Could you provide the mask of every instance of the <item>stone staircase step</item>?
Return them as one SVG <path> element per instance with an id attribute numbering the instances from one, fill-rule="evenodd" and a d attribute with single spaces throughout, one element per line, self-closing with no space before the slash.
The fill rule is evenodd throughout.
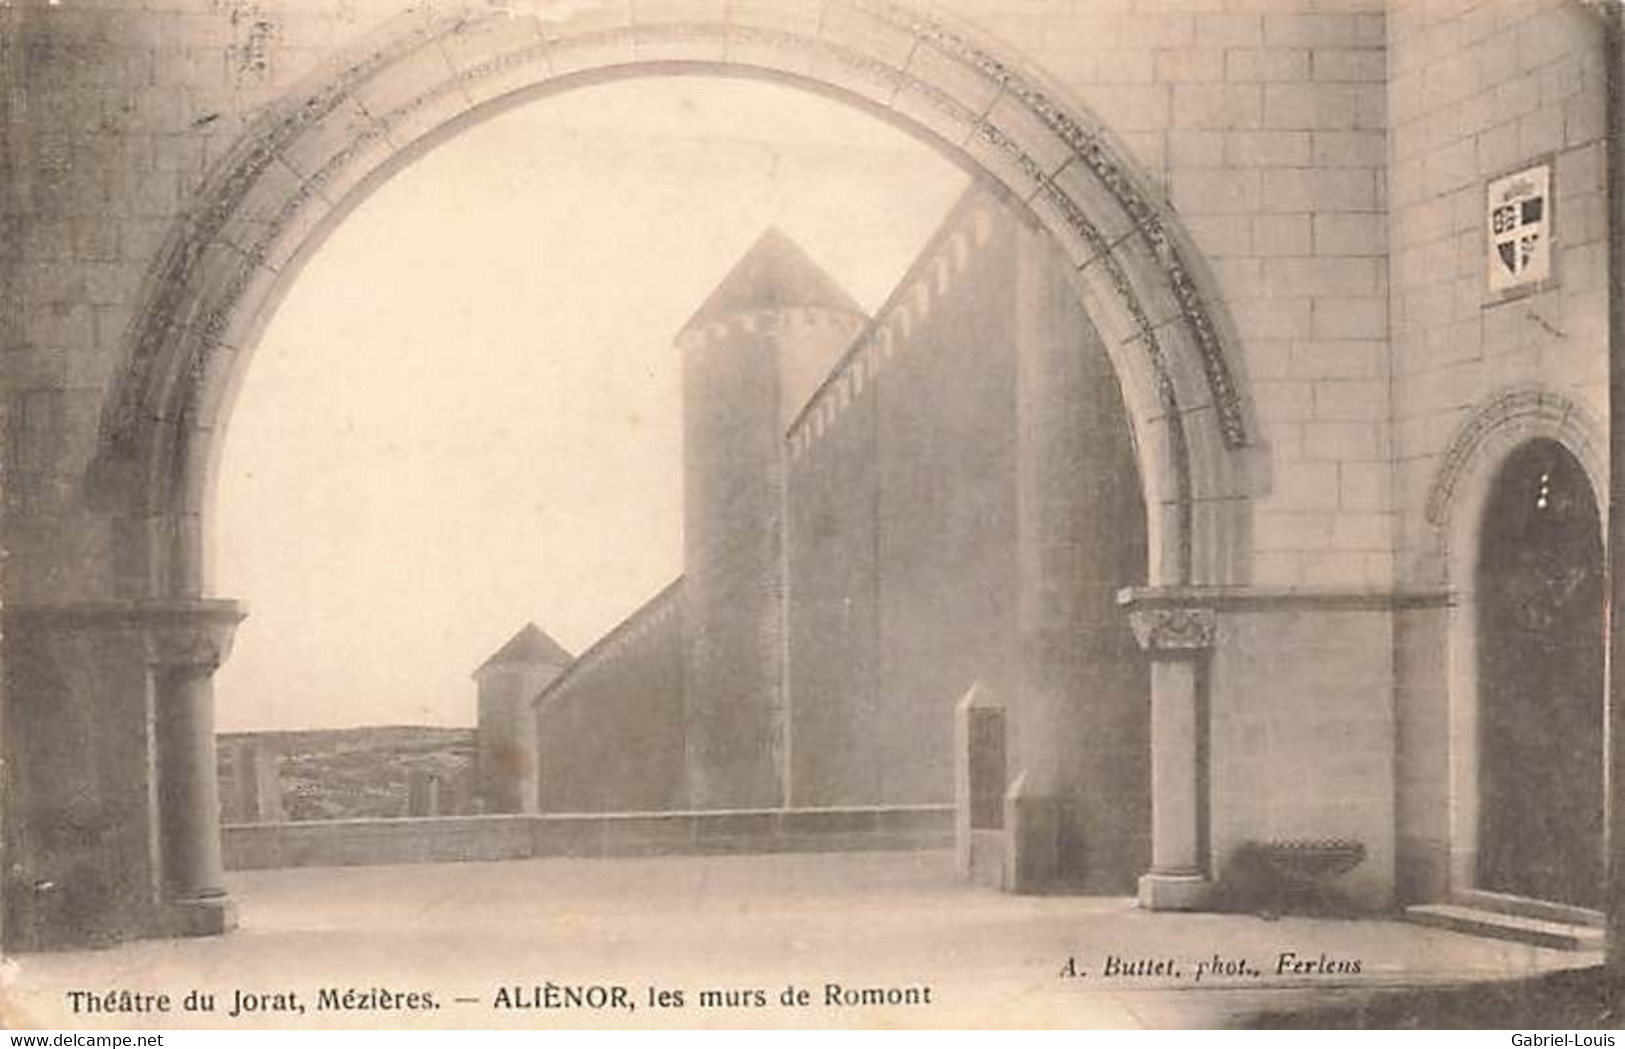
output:
<path id="1" fill-rule="evenodd" d="M 1503 893 L 1474 889 L 1453 894 L 1452 903 L 1471 908 L 1572 925 L 1601 929 L 1605 927 L 1606 916 L 1602 912 L 1581 907 Z"/>
<path id="2" fill-rule="evenodd" d="M 1604 943 L 1603 930 L 1588 925 L 1554 921 L 1451 903 L 1413 905 L 1404 911 L 1405 919 L 1414 923 L 1466 934 L 1570 951 L 1602 950 Z"/>

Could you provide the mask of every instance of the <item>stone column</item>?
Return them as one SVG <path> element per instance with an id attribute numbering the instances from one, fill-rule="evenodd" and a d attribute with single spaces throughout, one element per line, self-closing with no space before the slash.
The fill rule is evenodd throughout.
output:
<path id="1" fill-rule="evenodd" d="M 235 627 L 244 615 L 235 602 L 191 601 L 154 606 L 145 612 L 149 667 L 153 681 L 158 793 L 160 808 L 160 851 L 164 894 L 176 934 L 207 935 L 233 927 L 235 915 L 224 888 L 214 718 L 213 674 L 228 655 Z"/>
<path id="2" fill-rule="evenodd" d="M 1193 910 L 1205 906 L 1211 886 L 1202 854 L 1201 803 L 1201 763 L 1200 662 L 1213 645 L 1216 617 L 1211 608 L 1157 607 L 1134 609 L 1129 616 L 1135 637 L 1152 658 L 1151 742 L 1152 756 L 1152 869 L 1138 880 L 1140 906 L 1153 910 Z"/>
<path id="3" fill-rule="evenodd" d="M 28 918 L 12 945 L 29 949 L 98 946 L 137 936 L 209 934 L 230 928 L 230 913 L 220 877 L 219 807 L 210 675 L 224 657 L 242 609 L 233 602 L 187 599 L 94 601 L 47 605 L 11 605 L 6 609 L 8 746 L 9 904 Z"/>

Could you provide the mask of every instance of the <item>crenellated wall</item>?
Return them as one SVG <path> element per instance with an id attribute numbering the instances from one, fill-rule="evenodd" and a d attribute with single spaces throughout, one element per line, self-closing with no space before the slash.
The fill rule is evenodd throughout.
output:
<path id="1" fill-rule="evenodd" d="M 1008 684 L 1015 647 L 1015 360 L 1013 354 L 1016 224 L 994 194 L 973 186 L 927 245 L 865 331 L 788 430 L 788 563 L 791 795 L 795 805 L 944 803 L 952 794 L 952 706 L 974 680 Z"/>
<path id="2" fill-rule="evenodd" d="M 952 797 L 953 705 L 976 682 L 1008 708 L 1014 777 L 1056 803 L 1059 877 L 1106 891 L 1127 891 L 1145 867 L 1150 818 L 1145 668 L 1114 601 L 1117 589 L 1145 582 L 1145 498 L 1132 457 L 1133 438 L 1106 355 L 1076 301 L 1061 254 L 995 192 L 977 185 L 960 202 L 788 432 L 790 795 L 796 804 L 930 803 Z"/>

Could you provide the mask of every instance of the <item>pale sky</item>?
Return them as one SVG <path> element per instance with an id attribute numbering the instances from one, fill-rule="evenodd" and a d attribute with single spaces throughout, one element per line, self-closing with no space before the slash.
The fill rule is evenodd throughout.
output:
<path id="1" fill-rule="evenodd" d="M 473 668 L 529 619 L 578 653 L 681 571 L 680 407 L 674 333 L 768 224 L 780 225 L 869 309 L 876 308 L 966 184 L 966 176 L 929 148 L 864 113 L 791 89 L 735 79 L 661 78 L 600 85 L 529 103 L 467 130 L 392 178 L 353 211 L 300 274 L 263 336 L 227 432 L 216 499 L 217 592 L 250 604 L 232 656 L 216 678 L 222 730 L 386 724 L 471 725 L 474 720 Z"/>

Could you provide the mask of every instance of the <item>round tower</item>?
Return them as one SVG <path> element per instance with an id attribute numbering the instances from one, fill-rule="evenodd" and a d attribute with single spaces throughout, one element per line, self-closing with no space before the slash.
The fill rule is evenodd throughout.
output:
<path id="1" fill-rule="evenodd" d="M 696 808 L 770 807 L 781 804 L 785 717 L 783 678 L 784 613 L 783 552 L 785 427 L 869 320 L 858 305 L 784 234 L 771 227 L 747 252 L 677 336 L 683 360 L 686 766 L 689 805 Z"/>
<path id="2" fill-rule="evenodd" d="M 538 744 L 533 702 L 540 692 L 573 662 L 573 656 L 534 623 L 527 624 L 472 673 L 478 689 L 478 720 L 475 761 L 476 796 L 484 813 L 537 812 Z"/>

